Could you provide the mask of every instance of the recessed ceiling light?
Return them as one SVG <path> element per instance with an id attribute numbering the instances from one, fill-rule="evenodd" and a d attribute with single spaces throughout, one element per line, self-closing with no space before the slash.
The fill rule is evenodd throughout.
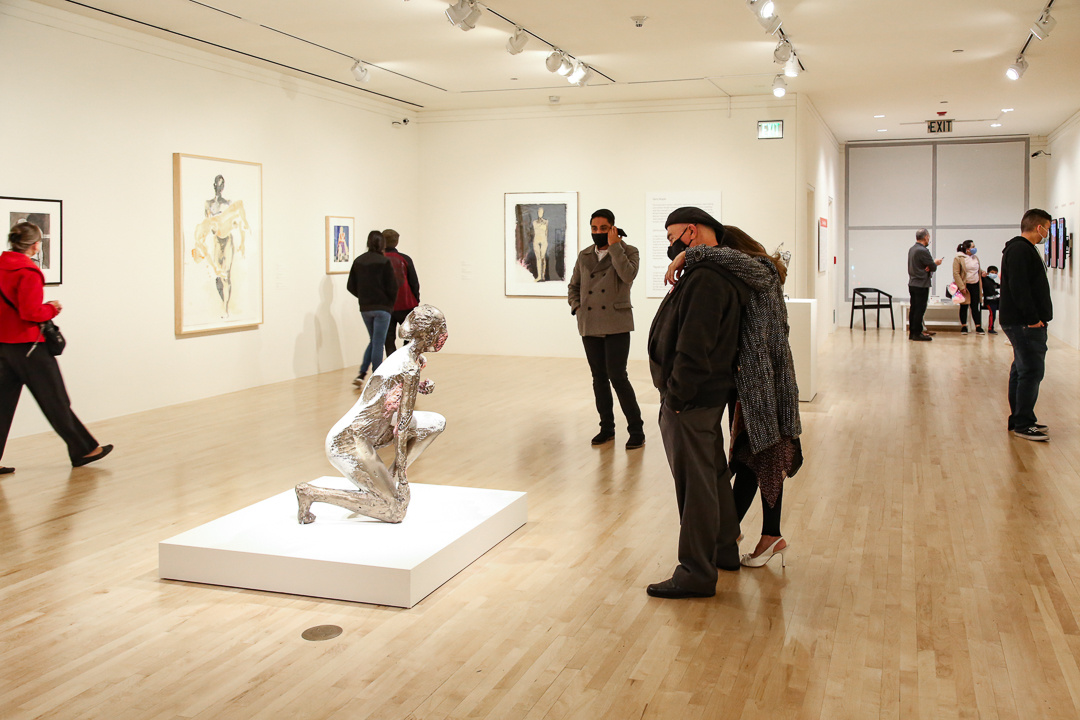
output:
<path id="1" fill-rule="evenodd" d="M 1013 112 L 1014 110 L 1014 108 L 1007 108 L 1000 111 L 1003 113 Z"/>
<path id="2" fill-rule="evenodd" d="M 879 129 L 876 131 L 880 133 L 883 132 L 887 132 L 887 129 Z"/>
<path id="3" fill-rule="evenodd" d="M 1000 127 L 1003 125 L 1000 123 L 993 123 L 989 126 L 992 128 L 995 128 Z"/>
<path id="4" fill-rule="evenodd" d="M 879 114 L 881 115 L 875 115 L 874 118 L 877 119 L 885 118 L 885 115 L 883 114 Z"/>

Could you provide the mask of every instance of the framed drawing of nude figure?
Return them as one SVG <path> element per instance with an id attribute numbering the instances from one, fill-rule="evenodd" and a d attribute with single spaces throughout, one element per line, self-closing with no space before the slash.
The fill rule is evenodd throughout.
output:
<path id="1" fill-rule="evenodd" d="M 263 321 L 261 164 L 176 153 L 173 157 L 174 187 L 175 299 L 175 335 L 186 336 L 255 328 Z"/>
<path id="2" fill-rule="evenodd" d="M 566 297 L 572 260 L 577 254 L 577 228 L 578 216 L 576 192 L 542 192 L 538 193 L 505 193 L 505 295 L 513 296 Z"/>
<path id="3" fill-rule="evenodd" d="M 348 217 L 326 216 L 326 240 L 327 274 L 339 274 L 348 273 L 357 254 L 355 247 L 354 228 L 354 218 Z"/>

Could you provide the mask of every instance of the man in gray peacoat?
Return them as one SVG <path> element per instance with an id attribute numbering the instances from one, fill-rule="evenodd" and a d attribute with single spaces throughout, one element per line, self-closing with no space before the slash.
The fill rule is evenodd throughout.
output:
<path id="1" fill-rule="evenodd" d="M 568 290 L 568 300 L 577 321 L 592 375 L 596 407 L 600 417 L 600 431 L 591 441 L 593 445 L 602 445 L 614 439 L 615 429 L 613 387 L 627 421 L 629 438 L 626 444 L 627 449 L 641 448 L 645 442 L 641 414 L 634 391 L 626 373 L 630 342 L 630 332 L 634 329 L 630 290 L 639 268 L 639 254 L 637 248 L 624 242 L 625 233 L 615 226 L 613 212 L 602 208 L 593 213 L 590 223 L 594 246 L 581 251 L 578 256 Z"/>

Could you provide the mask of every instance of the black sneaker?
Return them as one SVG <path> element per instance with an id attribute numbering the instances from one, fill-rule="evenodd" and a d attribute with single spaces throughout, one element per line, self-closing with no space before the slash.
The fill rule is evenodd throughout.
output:
<path id="1" fill-rule="evenodd" d="M 1046 425 L 1036 423 L 1033 427 L 1037 430 L 1045 434 L 1049 435 L 1049 427 Z"/>
<path id="2" fill-rule="evenodd" d="M 1048 436 L 1045 432 L 1041 431 L 1035 427 L 1029 427 L 1031 428 L 1013 430 L 1012 433 L 1014 436 L 1033 441 L 1048 441 Z"/>
<path id="3" fill-rule="evenodd" d="M 998 334 L 997 330 L 991 329 L 987 331 L 990 334 Z"/>
<path id="4" fill-rule="evenodd" d="M 985 333 L 984 329 L 980 327 L 976 327 L 976 334 L 981 335 L 985 334 Z"/>
<path id="5" fill-rule="evenodd" d="M 591 443 L 594 446 L 602 445 L 613 440 L 615 436 L 613 432 L 602 431 L 592 438 Z"/>
<path id="6" fill-rule="evenodd" d="M 963 326 L 965 327 L 962 327 L 960 332 L 963 334 L 969 334 L 969 330 L 967 326 Z"/>
<path id="7" fill-rule="evenodd" d="M 644 446 L 645 442 L 645 437 L 643 433 L 636 433 L 630 435 L 625 445 L 626 450 L 638 449 Z"/>
<path id="8" fill-rule="evenodd" d="M 932 338 L 926 335 L 919 335 L 917 336 L 909 336 L 909 340 L 914 341 L 932 341 Z"/>

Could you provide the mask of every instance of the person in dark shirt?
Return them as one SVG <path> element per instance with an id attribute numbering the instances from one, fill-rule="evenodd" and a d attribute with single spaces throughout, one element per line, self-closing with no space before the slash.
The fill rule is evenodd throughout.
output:
<path id="1" fill-rule="evenodd" d="M 358 374 L 353 383 L 359 387 L 363 386 L 369 368 L 376 370 L 382 361 L 385 338 L 398 290 L 397 282 L 391 261 L 384 255 L 385 240 L 381 232 L 374 230 L 368 233 L 367 251 L 355 259 L 351 268 L 347 285 L 348 291 L 358 298 L 359 308 L 370 338 Z"/>
<path id="2" fill-rule="evenodd" d="M 943 259 L 934 260 L 928 249 L 930 241 L 929 231 L 924 228 L 916 231 L 916 242 L 908 251 L 908 260 L 910 309 L 909 316 L 909 339 L 917 341 L 931 341 L 929 333 L 925 332 L 923 320 L 927 305 L 932 282 L 931 277 Z"/>
<path id="3" fill-rule="evenodd" d="M 739 341 L 740 315 L 751 294 L 746 284 L 717 263 L 703 262 L 691 266 L 660 304 L 650 330 L 648 344 L 651 375 L 661 397 L 660 428 L 667 458 L 675 483 L 680 516 L 679 563 L 670 579 L 647 586 L 649 596 L 664 598 L 712 597 L 716 593 L 717 568 L 736 572 L 741 565 L 738 545 L 739 525 L 725 450 L 722 422 L 725 406 L 734 399 L 736 390 L 735 372 Z M 670 259 L 692 246 L 719 246 L 725 235 L 724 225 L 700 208 L 686 207 L 671 212 L 666 222 Z"/>
<path id="4" fill-rule="evenodd" d="M 999 310 L 1000 291 L 999 290 L 999 276 L 997 266 L 990 265 L 987 269 L 987 273 L 983 278 L 983 305 L 988 312 L 989 317 L 988 328 L 988 334 L 997 334 L 995 327 L 995 323 Z"/>
<path id="5" fill-rule="evenodd" d="M 392 229 L 387 229 L 382 232 L 386 244 L 385 255 L 393 264 L 398 290 L 385 340 L 385 350 L 387 357 L 396 350 L 397 329 L 412 310 L 420 304 L 420 287 L 413 259 L 397 250 L 400 236 L 398 232 Z"/>
<path id="6" fill-rule="evenodd" d="M 1002 255 L 1000 279 L 1000 325 L 1012 344 L 1014 359 L 1010 369 L 1008 392 L 1010 408 L 1008 428 L 1014 436 L 1035 441 L 1048 441 L 1048 427 L 1037 422 L 1035 411 L 1041 381 L 1044 375 L 1047 344 L 1047 324 L 1054 318 L 1049 285 L 1042 256 L 1036 246 L 1046 241 L 1050 234 L 1051 215 L 1042 209 L 1030 209 L 1022 218 L 1020 234 L 1007 242 Z"/>

